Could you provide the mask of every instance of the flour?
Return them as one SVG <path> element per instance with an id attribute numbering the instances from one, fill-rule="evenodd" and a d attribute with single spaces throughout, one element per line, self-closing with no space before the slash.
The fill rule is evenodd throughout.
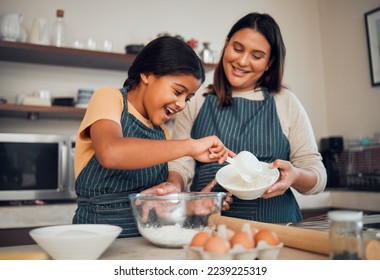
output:
<path id="1" fill-rule="evenodd" d="M 147 227 L 141 228 L 140 226 L 140 231 L 144 237 L 153 243 L 160 246 L 173 247 L 181 247 L 190 243 L 194 235 L 200 231 L 205 230 L 204 228 L 198 228 L 194 229 L 186 228 L 181 227 L 178 223 L 174 225 L 165 226 L 159 227 Z"/>
<path id="2" fill-rule="evenodd" d="M 226 187 L 231 190 L 242 191 L 264 188 L 269 186 L 273 184 L 278 180 L 279 174 L 278 170 L 274 169 L 269 169 L 267 164 L 263 162 L 263 170 L 261 175 L 256 177 L 252 182 L 246 182 L 239 174 L 233 165 L 227 165 L 222 168 L 217 172 L 216 177 L 217 180 L 220 185 Z"/>
<path id="3" fill-rule="evenodd" d="M 263 175 L 256 178 L 251 182 L 248 183 L 239 176 L 237 176 L 231 180 L 230 186 L 234 186 L 236 190 L 240 189 L 242 190 L 247 189 L 251 189 L 264 187 L 269 186 L 274 183 L 273 180 L 273 176 L 267 176 Z"/>
<path id="4" fill-rule="evenodd" d="M 256 178 L 251 182 L 249 183 L 244 180 L 243 179 L 239 174 L 232 174 L 235 175 L 228 178 L 224 178 L 226 179 L 224 183 L 227 186 L 232 189 L 237 190 L 246 190 L 251 189 L 260 188 L 272 185 L 277 179 L 277 176 L 272 176 L 262 175 Z"/>

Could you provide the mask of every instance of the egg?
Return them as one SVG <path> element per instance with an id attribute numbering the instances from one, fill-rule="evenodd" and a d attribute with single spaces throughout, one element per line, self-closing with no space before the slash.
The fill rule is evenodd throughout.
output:
<path id="1" fill-rule="evenodd" d="M 265 241 L 267 245 L 274 246 L 279 244 L 280 242 L 278 235 L 273 231 L 269 229 L 261 229 L 254 235 L 254 239 L 257 245 L 260 241 Z"/>
<path id="2" fill-rule="evenodd" d="M 226 253 L 229 251 L 230 247 L 229 242 L 227 241 L 223 238 L 219 236 L 212 236 L 211 238 L 206 241 L 203 247 L 204 251 L 210 252 L 213 253 Z"/>
<path id="3" fill-rule="evenodd" d="M 257 232 L 258 234 L 259 228 L 258 230 L 255 226 L 251 225 L 250 224 L 250 229 L 253 237 Z"/>
<path id="4" fill-rule="evenodd" d="M 251 249 L 255 247 L 255 243 L 254 239 L 249 236 L 246 232 L 238 231 L 240 232 L 236 232 L 234 236 L 230 239 L 231 247 L 233 247 L 238 244 L 245 248 L 246 249 Z"/>
<path id="5" fill-rule="evenodd" d="M 194 235 L 190 244 L 190 246 L 203 247 L 206 241 L 212 237 L 210 234 L 204 231 L 200 231 Z"/>
<path id="6" fill-rule="evenodd" d="M 231 229 L 228 229 L 227 227 L 227 239 L 230 241 L 233 236 L 235 235 L 235 231 Z"/>

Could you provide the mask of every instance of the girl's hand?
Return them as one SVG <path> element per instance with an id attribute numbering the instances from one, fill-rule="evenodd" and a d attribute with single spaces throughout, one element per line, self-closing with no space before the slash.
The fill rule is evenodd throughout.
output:
<path id="1" fill-rule="evenodd" d="M 159 196 L 168 194 L 172 193 L 181 192 L 180 187 L 170 182 L 164 182 L 160 184 L 147 189 L 140 192 L 142 194 L 148 194 L 155 195 Z"/>
<path id="2" fill-rule="evenodd" d="M 269 198 L 277 196 L 284 194 L 287 189 L 295 182 L 298 176 L 298 172 L 296 168 L 288 161 L 280 160 L 275 160 L 275 161 L 269 164 L 269 168 L 278 168 L 280 172 L 279 180 L 270 187 L 268 189 L 261 197 L 264 198 Z"/>
<path id="3" fill-rule="evenodd" d="M 227 158 L 228 155 L 233 155 L 234 153 L 227 149 L 219 138 L 215 136 L 206 137 L 194 140 L 193 151 L 192 157 L 201 162 L 213 162 L 218 161 L 219 164 L 223 163 Z"/>
<path id="4" fill-rule="evenodd" d="M 170 209 L 170 205 L 168 205 L 168 202 L 160 201 L 152 201 L 148 202 L 145 202 L 143 207 L 142 214 L 142 222 L 144 223 L 148 220 L 149 212 L 153 209 L 159 217 L 163 217 L 169 215 L 168 209 Z M 158 196 L 167 195 L 167 194 L 180 192 L 180 191 L 176 185 L 172 183 L 169 182 L 165 182 L 140 192 L 142 194 L 148 194 Z M 139 205 L 141 202 L 137 201 L 135 205 Z"/>

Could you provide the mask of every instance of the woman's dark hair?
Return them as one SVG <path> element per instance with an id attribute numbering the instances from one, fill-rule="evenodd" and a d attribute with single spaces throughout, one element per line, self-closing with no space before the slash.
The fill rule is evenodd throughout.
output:
<path id="1" fill-rule="evenodd" d="M 245 28 L 249 28 L 259 32 L 266 38 L 271 47 L 270 58 L 270 65 L 268 69 L 259 80 L 256 87 L 266 87 L 271 92 L 277 92 L 281 91 L 284 68 L 286 49 L 282 37 L 279 26 L 271 16 L 267 14 L 253 13 L 249 13 L 234 24 L 227 36 L 227 41 L 229 41 L 234 34 L 238 31 Z M 223 66 L 223 58 L 225 50 L 224 46 L 221 57 L 215 70 L 213 85 L 212 84 L 209 88 L 215 91 L 221 106 L 228 106 L 232 103 L 231 86 L 225 74 Z"/>
<path id="2" fill-rule="evenodd" d="M 124 83 L 124 87 L 128 86 L 132 89 L 138 85 L 140 81 L 140 73 L 149 73 L 159 77 L 167 75 L 173 75 L 190 74 L 203 83 L 205 79 L 205 71 L 201 60 L 190 46 L 182 40 L 178 38 L 170 36 L 163 36 L 155 39 L 148 43 L 136 57 L 128 72 L 128 77 Z"/>

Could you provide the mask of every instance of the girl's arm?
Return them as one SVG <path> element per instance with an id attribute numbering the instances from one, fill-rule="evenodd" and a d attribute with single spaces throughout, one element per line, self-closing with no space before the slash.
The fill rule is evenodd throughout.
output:
<path id="1" fill-rule="evenodd" d="M 227 159 L 228 150 L 216 136 L 211 136 L 196 140 L 190 138 L 182 140 L 156 140 L 136 138 L 126 138 L 122 136 L 122 131 L 119 124 L 111 120 L 101 119 L 92 124 L 87 131 L 92 142 L 96 157 L 103 167 L 114 169 L 133 169 L 144 168 L 173 160 L 180 157 L 187 156 L 191 156 L 202 162 L 212 162 L 217 161 L 221 163 Z"/>

